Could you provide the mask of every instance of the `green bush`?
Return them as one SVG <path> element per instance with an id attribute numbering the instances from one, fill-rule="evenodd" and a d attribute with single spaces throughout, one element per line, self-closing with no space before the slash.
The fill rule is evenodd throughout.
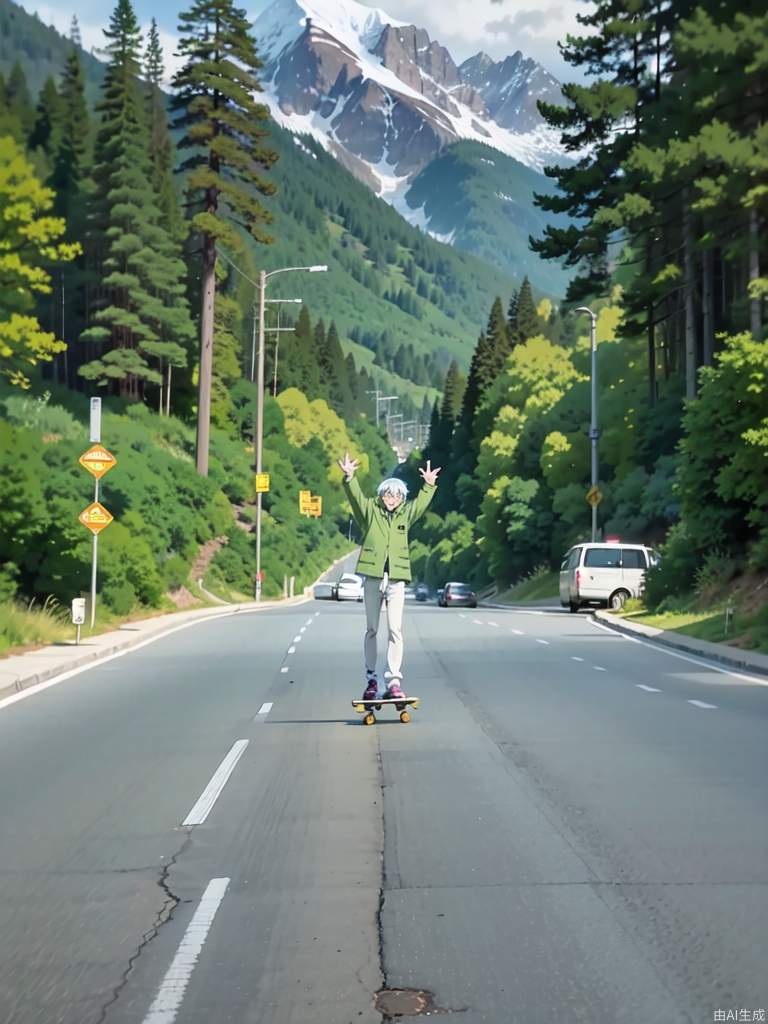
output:
<path id="1" fill-rule="evenodd" d="M 117 615 L 127 615 L 132 611 L 137 601 L 137 595 L 131 584 L 126 580 L 112 580 L 103 587 L 99 597 Z"/>
<path id="2" fill-rule="evenodd" d="M 189 573 L 189 566 L 186 560 L 178 555 L 173 555 L 162 565 L 162 574 L 166 587 L 171 590 L 177 590 L 187 582 Z"/>
<path id="3" fill-rule="evenodd" d="M 696 572 L 701 564 L 701 559 L 692 546 L 685 524 L 679 523 L 670 530 L 666 542 L 660 549 L 661 560 L 658 566 L 649 570 L 646 576 L 644 597 L 647 607 L 651 610 L 658 610 L 662 602 L 674 596 L 688 592 L 693 585 Z"/>

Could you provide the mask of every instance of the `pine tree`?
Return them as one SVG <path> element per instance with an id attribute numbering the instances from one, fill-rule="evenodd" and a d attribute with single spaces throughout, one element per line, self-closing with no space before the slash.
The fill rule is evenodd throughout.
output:
<path id="1" fill-rule="evenodd" d="M 101 280 L 101 291 L 91 326 L 81 334 L 81 340 L 100 344 L 101 356 L 80 368 L 79 373 L 102 386 L 113 383 L 124 397 L 142 398 L 147 382 L 161 388 L 163 364 L 184 365 L 186 358 L 184 344 L 194 336 L 184 288 L 185 268 L 167 231 L 163 227 L 151 185 L 148 133 L 138 81 L 140 32 L 130 0 L 118 0 L 106 33 L 109 60 L 103 86 L 94 172 L 95 188 L 90 227 L 90 239 L 96 272 Z"/>
<path id="2" fill-rule="evenodd" d="M 522 282 L 518 298 L 515 322 L 515 334 L 518 339 L 523 342 L 541 332 L 541 321 L 538 315 L 533 297 L 531 286 L 527 275 Z"/>
<path id="3" fill-rule="evenodd" d="M 147 119 L 149 127 L 149 150 L 152 167 L 152 181 L 155 197 L 163 218 L 163 225 L 173 238 L 180 238 L 183 230 L 173 176 L 175 153 L 168 126 L 165 107 L 165 98 L 161 88 L 165 71 L 163 54 L 156 19 L 152 17 L 144 57 L 144 78 L 147 83 Z"/>
<path id="4" fill-rule="evenodd" d="M 44 83 L 39 95 L 36 109 L 34 126 L 30 135 L 28 145 L 31 150 L 40 149 L 50 161 L 56 152 L 58 147 L 61 130 L 61 101 L 53 78 L 49 75 Z"/>
<path id="5" fill-rule="evenodd" d="M 85 183 L 90 171 L 89 135 L 90 129 L 83 71 L 78 53 L 74 50 L 67 58 L 64 69 L 58 99 L 58 115 L 59 119 L 58 144 L 54 151 L 54 164 L 50 182 L 56 194 L 56 213 L 65 218 L 71 236 L 81 237 L 84 229 Z"/>
<path id="6" fill-rule="evenodd" d="M 273 195 L 275 187 L 264 175 L 276 159 L 276 154 L 266 146 L 268 109 L 254 98 L 260 89 L 256 74 L 261 65 L 244 11 L 234 6 L 232 0 L 194 0 L 190 8 L 181 14 L 179 52 L 187 61 L 173 80 L 177 91 L 172 106 L 179 115 L 174 125 L 185 132 L 180 146 L 190 153 L 180 169 L 185 173 L 189 191 L 198 208 L 191 221 L 192 230 L 202 237 L 202 291 L 197 450 L 197 466 L 199 474 L 207 476 L 217 245 L 238 249 L 241 243 L 236 225 L 240 225 L 257 241 L 267 245 L 271 240 L 263 228 L 272 218 L 256 197 Z"/>
<path id="7" fill-rule="evenodd" d="M 76 48 L 82 48 L 82 40 L 81 33 L 77 17 L 74 13 L 71 20 L 70 33 L 70 38 Z"/>
<path id="8" fill-rule="evenodd" d="M 6 111 L 6 125 L 3 130 L 9 131 L 18 142 L 25 144 L 35 125 L 35 109 L 30 96 L 25 73 L 18 59 L 12 67 L 4 89 L 4 101 L 3 105 Z"/>
<path id="9" fill-rule="evenodd" d="M 519 298 L 519 291 L 513 291 L 510 300 L 507 312 L 507 323 L 509 335 L 514 342 L 517 336 L 517 314 Z"/>

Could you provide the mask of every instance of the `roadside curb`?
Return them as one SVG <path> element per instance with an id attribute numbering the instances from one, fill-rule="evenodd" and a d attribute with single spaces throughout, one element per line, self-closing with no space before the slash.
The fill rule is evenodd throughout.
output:
<path id="1" fill-rule="evenodd" d="M 115 634 L 130 630 L 135 631 L 134 635 L 127 635 L 123 638 L 110 640 L 90 651 L 83 651 L 78 655 L 66 656 L 65 652 L 76 650 L 76 645 L 49 646 L 21 655 L 16 655 L 0 661 L 0 700 L 45 682 L 57 676 L 92 665 L 168 634 L 209 620 L 282 607 L 286 608 L 305 603 L 310 599 L 306 596 L 301 595 L 291 599 L 267 602 L 251 602 L 197 610 L 193 612 L 177 612 L 142 621 L 153 623 L 143 630 L 140 623 L 128 623 L 111 632 Z M 24 674 L 15 669 L 12 664 L 4 667 L 3 660 L 11 664 L 13 659 L 38 659 L 47 657 L 54 659 L 50 665 Z M 88 639 L 90 644 L 111 635 L 107 633 Z"/>
<path id="2" fill-rule="evenodd" d="M 768 677 L 768 656 L 755 652 L 742 651 L 724 647 L 724 645 L 693 638 L 687 638 L 683 635 L 637 623 L 631 623 L 619 616 L 612 615 L 599 609 L 592 613 L 591 618 L 616 632 L 635 638 L 642 638 L 656 644 L 734 668 Z"/>

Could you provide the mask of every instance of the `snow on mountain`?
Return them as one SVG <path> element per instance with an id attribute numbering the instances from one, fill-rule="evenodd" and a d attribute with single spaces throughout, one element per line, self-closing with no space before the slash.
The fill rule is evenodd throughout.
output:
<path id="1" fill-rule="evenodd" d="M 256 38 L 266 70 L 263 86 L 274 119 L 290 130 L 310 133 L 345 165 L 391 203 L 402 195 L 408 183 L 448 145 L 465 138 L 485 143 L 536 169 L 563 157 L 558 138 L 520 94 L 532 76 L 558 85 L 537 63 L 523 59 L 488 64 L 493 89 L 478 79 L 476 58 L 458 69 L 449 52 L 423 30 L 391 18 L 386 12 L 349 0 L 276 0 L 254 22 Z M 516 127 L 510 95 L 525 112 Z M 504 73 L 515 79 L 512 93 L 503 94 Z M 502 114 L 495 119 L 494 108 Z"/>

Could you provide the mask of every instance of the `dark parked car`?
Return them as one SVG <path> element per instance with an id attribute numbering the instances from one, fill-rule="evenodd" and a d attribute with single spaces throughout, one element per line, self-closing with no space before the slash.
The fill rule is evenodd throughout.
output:
<path id="1" fill-rule="evenodd" d="M 472 608 L 477 608 L 477 597 L 475 593 L 468 584 L 459 582 L 449 582 L 445 586 L 438 602 L 441 607 L 445 607 L 464 606 Z"/>
<path id="2" fill-rule="evenodd" d="M 416 586 L 415 595 L 416 601 L 425 602 L 429 599 L 430 593 L 428 585 L 424 583 L 420 583 Z"/>

